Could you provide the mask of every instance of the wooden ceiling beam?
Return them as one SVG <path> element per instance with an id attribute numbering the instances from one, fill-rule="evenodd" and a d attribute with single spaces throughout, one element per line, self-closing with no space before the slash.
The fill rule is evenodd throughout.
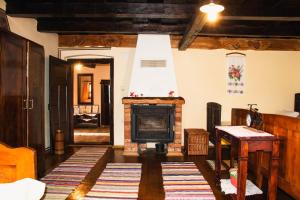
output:
<path id="1" fill-rule="evenodd" d="M 213 26 L 208 25 L 203 28 L 201 32 L 197 32 L 199 36 L 217 36 L 240 37 L 275 37 L 279 38 L 281 37 L 300 38 L 300 22 L 296 22 L 282 23 L 278 26 L 278 22 L 267 22 L 259 21 L 244 23 L 238 22 L 240 23 L 229 21 L 220 21 L 217 25 Z"/>
<path id="2" fill-rule="evenodd" d="M 179 50 L 186 50 L 194 40 L 197 36 L 197 33 L 200 32 L 207 22 L 207 17 L 197 9 L 196 8 L 195 15 L 195 16 L 191 22 L 188 26 L 184 34 L 182 39 L 179 44 Z"/>
<path id="3" fill-rule="evenodd" d="M 123 21 L 119 22 L 115 21 L 104 21 L 88 19 L 75 20 L 69 19 L 47 19 L 41 18 L 43 19 L 38 19 L 38 23 L 37 27 L 38 31 L 43 32 L 56 33 L 65 34 L 72 33 L 72 34 L 76 33 L 80 34 L 81 33 L 114 33 L 131 34 L 142 33 L 155 34 L 159 33 L 170 34 L 183 34 L 185 29 L 186 25 L 185 23 L 170 23 L 166 24 L 157 22 L 147 23 L 134 23 L 131 21 Z"/>
<path id="4" fill-rule="evenodd" d="M 220 16 L 220 20 L 227 20 L 244 21 L 284 21 L 288 22 L 295 21 L 300 21 L 300 16 L 298 17 L 289 17 L 271 16 Z"/>
<path id="5" fill-rule="evenodd" d="M 127 3 L 95 2 L 97 1 L 91 2 L 85 1 L 81 2 L 63 1 L 27 1 L 9 2 L 8 0 L 7 4 L 6 11 L 8 15 L 16 17 L 28 17 L 32 18 L 53 17 L 63 17 L 82 18 L 86 17 L 93 18 L 106 18 L 110 17 L 127 18 L 172 18 L 177 19 L 190 18 L 192 15 L 190 11 L 194 8 L 194 4 L 188 3 L 184 4 L 150 3 Z"/>
<path id="6" fill-rule="evenodd" d="M 259 38 L 239 38 L 217 37 L 203 37 L 197 36 L 189 48 L 202 49 L 217 49 L 240 50 L 264 50 L 287 51 L 300 51 L 300 39 L 281 39 Z M 110 47 L 128 47 L 135 48 L 137 40 L 137 35 L 130 35 L 114 34 L 110 35 L 106 34 L 104 35 L 59 35 L 59 47 L 95 47 L 99 46 Z M 171 42 L 172 48 L 178 48 L 179 44 L 182 39 L 182 36 L 171 36 Z"/>

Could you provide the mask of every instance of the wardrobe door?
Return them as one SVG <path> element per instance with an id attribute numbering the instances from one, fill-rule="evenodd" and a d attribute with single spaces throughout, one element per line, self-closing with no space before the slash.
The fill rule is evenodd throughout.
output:
<path id="1" fill-rule="evenodd" d="M 28 42 L 29 52 L 28 50 L 29 55 L 28 66 L 28 85 L 27 83 L 28 91 L 28 138 L 29 146 L 33 148 L 37 151 L 38 173 L 39 177 L 43 176 L 44 168 L 44 158 L 45 146 L 44 123 L 44 82 L 45 60 L 44 51 L 43 47 L 39 45 L 32 42 Z"/>
<path id="2" fill-rule="evenodd" d="M 25 108 L 26 98 L 26 55 L 27 49 L 26 44 L 26 40 L 22 39 L 22 38 L 8 32 L 1 31 L 0 34 L 1 39 L 0 60 L 0 141 L 5 143 L 13 147 L 23 146 L 27 146 L 26 121 L 26 112 Z"/>

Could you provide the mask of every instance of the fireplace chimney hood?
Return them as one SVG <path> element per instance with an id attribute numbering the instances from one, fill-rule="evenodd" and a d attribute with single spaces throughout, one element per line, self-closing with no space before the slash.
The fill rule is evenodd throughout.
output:
<path id="1" fill-rule="evenodd" d="M 170 96 L 174 97 L 178 97 L 178 93 L 177 88 L 175 72 L 173 57 L 171 46 L 170 37 L 169 35 L 161 35 L 143 34 L 139 34 L 138 37 L 136 50 L 134 58 L 132 73 L 130 81 L 129 91 L 128 96 L 133 97 L 166 97 Z"/>

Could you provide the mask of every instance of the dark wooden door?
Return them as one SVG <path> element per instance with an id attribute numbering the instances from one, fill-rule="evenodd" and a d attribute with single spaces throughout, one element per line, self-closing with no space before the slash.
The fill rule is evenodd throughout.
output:
<path id="1" fill-rule="evenodd" d="M 29 51 L 28 64 L 28 140 L 29 146 L 37 150 L 38 174 L 40 178 L 44 172 L 44 159 L 45 145 L 44 122 L 44 81 L 45 61 L 44 48 L 41 46 L 32 42 L 28 42 Z"/>
<path id="2" fill-rule="evenodd" d="M 102 80 L 101 83 L 101 125 L 109 125 L 110 123 L 110 89 L 110 80 Z"/>
<path id="3" fill-rule="evenodd" d="M 54 57 L 50 56 L 49 64 L 50 62 L 49 71 L 49 85 L 50 89 L 49 94 L 50 100 L 49 98 L 50 120 L 50 131 L 51 149 L 54 149 L 55 132 L 58 128 L 64 132 L 64 139 L 65 145 L 70 144 L 73 140 L 70 129 L 70 120 L 72 120 L 70 117 L 70 110 L 72 105 L 73 99 L 70 98 L 72 93 L 73 93 L 72 88 L 70 83 L 71 69 L 70 65 L 67 62 Z"/>
<path id="4" fill-rule="evenodd" d="M 22 38 L 8 32 L 2 32 L 1 30 L 0 35 L 1 39 L 0 60 L 0 141 L 14 147 L 23 146 L 27 146 L 26 121 L 27 121 L 26 114 L 26 109 L 25 105 L 26 101 L 26 56 L 27 52 L 26 41 Z"/>

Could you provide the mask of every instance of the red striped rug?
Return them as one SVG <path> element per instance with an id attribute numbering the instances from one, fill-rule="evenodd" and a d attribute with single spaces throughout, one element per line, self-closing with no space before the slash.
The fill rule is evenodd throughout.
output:
<path id="1" fill-rule="evenodd" d="M 66 199 L 69 195 L 81 182 L 95 165 L 97 162 L 104 154 L 107 150 L 107 148 L 95 147 L 83 147 L 72 155 L 71 157 L 62 163 L 43 178 L 40 180 L 46 184 L 46 191 L 43 199 L 48 200 L 62 200 Z"/>
<path id="2" fill-rule="evenodd" d="M 208 183 L 199 171 L 195 164 L 192 162 L 167 162 L 162 164 L 162 168 L 163 184 L 165 192 L 165 199 L 168 200 L 215 200 L 215 197 Z"/>
<path id="3" fill-rule="evenodd" d="M 97 179 L 96 183 L 91 190 L 87 194 L 84 200 L 97 200 L 101 199 L 110 200 L 117 200 L 123 199 L 130 200 L 137 199 L 138 197 L 139 186 L 141 177 L 141 163 L 108 163 L 106 167 L 99 178 Z"/>

